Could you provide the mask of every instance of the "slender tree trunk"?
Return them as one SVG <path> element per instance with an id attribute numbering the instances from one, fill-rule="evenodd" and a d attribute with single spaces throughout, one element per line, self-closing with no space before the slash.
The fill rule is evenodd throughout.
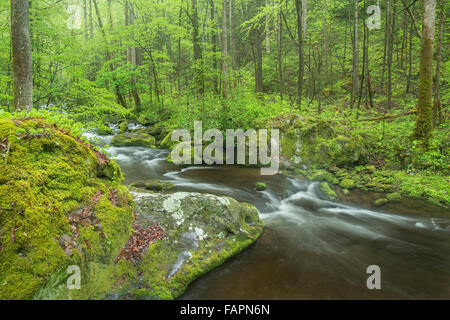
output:
<path id="1" fill-rule="evenodd" d="M 431 136 L 433 127 L 432 95 L 433 79 L 432 81 L 433 61 L 433 49 L 435 25 L 436 0 L 424 0 L 423 18 L 422 37 L 419 78 L 418 93 L 417 115 L 416 120 L 415 135 L 416 139 L 420 140 L 426 143 Z"/>
<path id="2" fill-rule="evenodd" d="M 104 39 L 106 46 L 106 58 L 107 58 L 110 70 L 113 74 L 114 70 L 114 66 L 111 62 L 111 55 L 108 47 L 108 43 L 105 31 L 103 27 L 103 25 L 98 7 L 96 0 L 92 0 L 96 13 L 98 21 L 100 31 Z M 125 99 L 122 94 L 116 78 L 113 75 L 113 80 L 115 87 L 116 94 L 119 104 L 126 108 L 126 103 Z"/>
<path id="3" fill-rule="evenodd" d="M 262 63 L 262 33 L 263 31 L 261 27 L 258 26 L 253 28 L 253 34 L 256 52 L 255 53 L 256 57 L 255 70 L 255 91 L 258 93 L 263 92 L 263 86 Z M 257 0 L 257 8 L 261 8 L 261 0 Z"/>
<path id="4" fill-rule="evenodd" d="M 133 74 L 131 78 L 132 88 L 132 93 L 133 99 L 135 103 L 135 108 L 137 112 L 141 111 L 141 101 L 138 93 L 137 86 L 137 78 L 135 74 Z M 134 71 L 136 71 L 137 63 L 136 46 L 135 48 L 134 46 L 130 48 L 131 64 L 133 68 Z M 128 11 L 129 15 L 129 22 L 132 27 L 134 25 L 135 17 L 134 6 L 131 4 Z M 134 41 L 134 32 L 131 35 L 131 37 Z"/>
<path id="5" fill-rule="evenodd" d="M 302 101 L 303 84 L 304 64 L 303 42 L 304 24 L 303 8 L 304 9 L 303 1 L 299 0 L 295 0 L 296 11 L 297 19 L 297 27 L 298 49 L 298 72 L 297 99 L 297 103 L 298 109 L 301 109 Z"/>
<path id="6" fill-rule="evenodd" d="M 192 0 L 192 15 L 191 13 L 192 21 L 192 28 L 193 26 L 192 34 L 193 44 L 194 66 L 196 90 L 197 95 L 202 95 L 204 92 L 204 78 L 203 67 L 202 54 L 201 43 L 199 33 L 198 11 L 197 8 L 197 0 Z"/>
<path id="7" fill-rule="evenodd" d="M 390 30 L 388 30 L 389 36 L 389 40 L 387 62 L 388 71 L 387 88 L 387 109 L 389 110 L 391 109 L 392 97 L 392 68 L 393 46 L 394 42 L 395 26 L 395 3 L 393 3 L 392 6 L 392 12 L 390 9 L 391 15 L 390 19 L 391 23 Z"/>
<path id="8" fill-rule="evenodd" d="M 95 1 L 93 0 L 89 0 L 89 38 L 92 39 L 93 37 L 93 22 L 92 5 L 92 1 Z"/>
<path id="9" fill-rule="evenodd" d="M 442 43 L 444 31 L 445 9 L 445 0 L 442 0 L 440 3 L 441 8 L 439 26 L 439 31 L 437 47 L 436 56 L 436 69 L 434 91 L 433 117 L 433 123 L 436 127 L 441 121 L 441 111 L 440 92 L 439 94 L 440 86 L 440 74 L 442 54 Z"/>
<path id="10" fill-rule="evenodd" d="M 15 111 L 24 110 L 30 111 L 33 106 L 33 90 L 32 67 L 31 44 L 30 39 L 29 16 L 29 4 L 28 0 L 11 0 L 11 33 L 13 56 L 14 90 L 14 107 Z"/>
<path id="11" fill-rule="evenodd" d="M 235 70 L 236 65 L 235 56 L 235 49 L 234 28 L 234 13 L 233 15 L 234 7 L 234 2 L 233 0 L 229 0 L 229 33 L 230 53 L 229 53 L 231 64 L 231 68 Z"/>
<path id="12" fill-rule="evenodd" d="M 413 27 L 412 23 L 414 22 L 411 22 L 410 25 L 409 44 L 409 56 L 408 60 L 409 60 L 408 72 L 407 81 L 406 92 L 407 94 L 410 93 L 410 88 L 412 73 L 412 45 L 413 31 Z"/>
<path id="13" fill-rule="evenodd" d="M 351 105 L 353 108 L 353 104 L 357 94 L 359 90 L 359 50 L 358 41 L 359 43 L 358 34 L 358 0 L 355 0 L 354 5 L 354 26 L 353 49 L 353 64 L 352 71 L 353 69 L 352 78 L 353 79 L 352 92 Z"/>
<path id="14" fill-rule="evenodd" d="M 223 77 L 222 86 L 223 84 L 222 90 L 222 94 L 224 98 L 228 98 L 228 52 L 227 41 L 228 43 L 227 34 L 227 4 L 226 0 L 222 0 L 222 8 L 223 8 L 222 12 L 223 16 L 222 23 L 222 50 L 223 60 L 222 65 Z"/>
<path id="15" fill-rule="evenodd" d="M 327 83 L 328 73 L 328 52 L 327 33 L 327 0 L 323 0 L 323 6 L 324 4 L 323 11 L 323 38 L 324 36 L 323 43 L 323 49 L 324 65 L 325 83 L 325 87 Z"/>
<path id="16" fill-rule="evenodd" d="M 277 49 L 278 71 L 278 84 L 279 88 L 280 98 L 283 99 L 283 91 L 282 89 L 283 85 L 282 54 L 282 33 L 281 12 L 281 4 L 280 2 L 280 7 L 278 11 L 277 20 Z M 281 0 L 277 1 L 281 2 Z"/>
<path id="17" fill-rule="evenodd" d="M 88 40 L 89 36 L 88 26 L 87 11 L 87 1 L 85 0 L 83 0 L 83 9 L 84 27 L 84 36 L 85 40 Z"/>
<path id="18" fill-rule="evenodd" d="M 265 42 L 266 52 L 270 54 L 271 50 L 270 45 L 270 23 L 269 18 L 266 14 L 265 21 Z M 268 6 L 269 4 L 269 0 L 265 0 L 265 5 Z"/>

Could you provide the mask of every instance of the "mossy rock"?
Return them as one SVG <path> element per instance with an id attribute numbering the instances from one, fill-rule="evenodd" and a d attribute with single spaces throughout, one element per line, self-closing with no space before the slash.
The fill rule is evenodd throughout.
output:
<path id="1" fill-rule="evenodd" d="M 164 149 L 171 149 L 179 142 L 175 141 L 172 141 L 172 132 L 170 132 L 164 137 L 160 143 L 160 147 Z"/>
<path id="2" fill-rule="evenodd" d="M 381 198 L 376 200 L 375 200 L 373 204 L 373 206 L 378 207 L 380 207 L 389 202 L 389 200 L 385 198 Z"/>
<path id="3" fill-rule="evenodd" d="M 128 122 L 126 121 L 122 122 L 119 125 L 119 133 L 123 133 L 127 132 L 129 127 L 128 126 Z"/>
<path id="4" fill-rule="evenodd" d="M 298 168 L 315 166 L 319 168 L 327 168 L 334 165 L 339 166 L 349 166 L 366 163 L 368 159 L 368 154 L 364 139 L 361 135 L 351 130 L 334 121 L 309 118 L 298 118 L 290 125 L 282 127 L 280 144 L 281 146 L 281 161 L 284 166 L 290 168 Z"/>
<path id="5" fill-rule="evenodd" d="M 153 179 L 155 180 L 143 180 L 137 181 L 132 183 L 131 186 L 137 188 L 143 188 L 147 190 L 158 191 L 164 191 L 172 189 L 176 186 L 169 182 L 162 182 L 159 180 Z"/>
<path id="6" fill-rule="evenodd" d="M 355 186 L 355 182 L 351 179 L 343 179 L 339 184 L 341 188 L 348 189 L 354 188 Z"/>
<path id="7" fill-rule="evenodd" d="M 256 191 L 263 191 L 267 189 L 267 187 L 265 183 L 259 182 L 255 184 L 255 187 Z"/>
<path id="8" fill-rule="evenodd" d="M 338 184 L 339 182 L 339 180 L 331 173 L 324 170 L 318 170 L 309 175 L 309 179 L 312 181 L 324 181 L 328 182 L 332 184 Z"/>
<path id="9" fill-rule="evenodd" d="M 12 299 L 49 298 L 53 297 L 81 299 L 92 298 L 92 292 L 80 290 L 72 294 L 65 284 L 67 277 L 66 268 L 70 265 L 77 265 L 81 268 L 82 286 L 87 286 L 87 276 L 90 262 L 111 265 L 130 235 L 133 220 L 132 201 L 127 189 L 119 183 L 124 180 L 120 169 L 117 164 L 80 140 L 38 118 L 23 120 L 0 120 L 0 141 L 6 142 L 10 146 L 8 151 L 0 145 L 0 244 L 0 299 Z M 50 287 L 59 288 L 58 290 L 43 290 Z"/>
<path id="10" fill-rule="evenodd" d="M 113 130 L 109 127 L 105 125 L 101 125 L 103 126 L 99 126 L 95 131 L 98 135 L 102 136 L 107 135 L 113 135 Z"/>
<path id="11" fill-rule="evenodd" d="M 339 198 L 334 190 L 333 191 L 327 182 L 323 182 L 319 184 L 319 189 L 322 197 L 326 199 L 326 200 L 335 201 L 339 199 Z"/>
<path id="12" fill-rule="evenodd" d="M 390 201 L 390 202 L 399 201 L 401 200 L 401 196 L 400 193 L 394 192 L 392 193 L 390 193 L 386 194 L 386 199 Z"/>
<path id="13" fill-rule="evenodd" d="M 156 141 L 154 137 L 146 133 L 130 132 L 119 134 L 113 137 L 111 145 L 118 147 L 131 146 L 138 146 L 152 148 L 156 148 Z"/>
<path id="14" fill-rule="evenodd" d="M 137 223 L 140 227 L 145 228 L 158 222 L 166 233 L 166 237 L 150 245 L 143 257 L 138 267 L 138 271 L 141 275 L 141 286 L 147 290 L 135 290 L 131 292 L 131 297 L 143 297 L 155 299 L 174 299 L 184 292 L 190 282 L 219 265 L 231 257 L 240 252 L 256 241 L 263 231 L 263 223 L 258 216 L 258 212 L 254 206 L 246 203 L 241 203 L 231 198 L 205 194 L 181 192 L 170 194 L 159 194 L 144 192 L 132 192 L 136 203 Z"/>

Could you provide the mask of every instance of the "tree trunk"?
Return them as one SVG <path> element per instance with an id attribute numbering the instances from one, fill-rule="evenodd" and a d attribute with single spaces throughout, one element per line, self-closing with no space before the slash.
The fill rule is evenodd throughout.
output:
<path id="1" fill-rule="evenodd" d="M 353 69 L 352 76 L 352 90 L 351 105 L 353 108 L 353 104 L 359 89 L 359 63 L 358 30 L 358 0 L 355 0 L 354 5 L 354 26 L 353 49 L 353 62 L 352 71 Z"/>
<path id="2" fill-rule="evenodd" d="M 391 10 L 389 10 L 391 14 L 390 15 L 391 26 L 388 30 L 389 38 L 388 52 L 387 59 L 388 74 L 387 85 L 387 109 L 389 110 L 391 109 L 392 91 L 392 66 L 393 46 L 394 42 L 395 24 L 395 3 L 390 4 L 390 0 L 388 2 L 389 5 L 392 5 Z"/>
<path id="3" fill-rule="evenodd" d="M 198 11 L 197 8 L 197 0 L 192 0 L 192 28 L 193 26 L 192 34 L 193 48 L 194 62 L 195 84 L 196 87 L 195 90 L 198 96 L 204 93 L 204 80 L 203 67 L 202 54 L 201 43 L 199 33 Z"/>
<path id="4" fill-rule="evenodd" d="M 433 123 L 436 127 L 441 121 L 441 111 L 440 92 L 439 94 L 440 86 L 440 74 L 442 54 L 442 43 L 444 31 L 445 9 L 445 0 L 440 1 L 441 8 L 439 26 L 439 31 L 437 47 L 436 56 L 436 69 L 434 91 L 433 117 Z"/>
<path id="5" fill-rule="evenodd" d="M 228 49 L 227 44 L 228 40 L 227 35 L 227 4 L 226 0 L 222 0 L 222 12 L 223 16 L 222 23 L 222 56 L 223 60 L 222 62 L 223 80 L 222 84 L 223 84 L 222 94 L 224 98 L 228 98 Z"/>
<path id="6" fill-rule="evenodd" d="M 255 55 L 255 91 L 258 93 L 263 92 L 263 86 L 262 63 L 262 31 L 260 26 L 258 26 L 253 28 L 253 36 L 256 50 Z M 261 6 L 261 0 L 257 0 L 257 6 L 258 10 Z"/>
<path id="7" fill-rule="evenodd" d="M 112 63 L 111 62 L 111 56 L 110 52 L 108 48 L 108 43 L 105 31 L 103 27 L 103 25 L 98 7 L 96 0 L 92 0 L 96 13 L 100 30 L 106 44 L 106 55 L 111 73 L 115 72 L 114 71 L 114 67 Z M 115 90 L 118 102 L 124 107 L 126 108 L 126 103 L 125 99 L 120 91 L 120 88 L 117 82 L 117 79 L 113 75 L 113 80 L 115 88 Z"/>
<path id="8" fill-rule="evenodd" d="M 23 110 L 31 111 L 33 104 L 33 89 L 32 66 L 31 48 L 29 22 L 29 4 L 28 0 L 11 0 L 11 33 L 13 56 L 14 90 L 14 108 L 16 111 Z"/>
<path id="9" fill-rule="evenodd" d="M 328 52 L 327 33 L 327 0 L 323 0 L 324 7 L 323 8 L 323 27 L 324 47 L 323 51 L 324 63 L 325 85 L 326 87 L 328 76 Z"/>
<path id="10" fill-rule="evenodd" d="M 432 96 L 432 91 L 433 51 L 435 23 L 436 0 L 424 0 L 422 39 L 420 61 L 419 81 L 418 88 L 418 98 L 415 134 L 416 139 L 420 140 L 426 143 L 431 136 L 433 127 Z"/>
<path id="11" fill-rule="evenodd" d="M 305 0 L 295 0 L 296 11 L 297 19 L 297 27 L 298 49 L 298 72 L 297 99 L 297 103 L 298 109 L 301 109 L 302 100 L 303 84 L 304 64 L 303 41 L 304 23 L 303 19 L 304 19 L 303 13 Z"/>
<path id="12" fill-rule="evenodd" d="M 279 88 L 280 98 L 283 99 L 283 89 L 282 91 L 283 83 L 282 62 L 282 33 L 281 12 L 281 4 L 280 2 L 280 8 L 278 9 L 277 24 L 277 46 L 278 74 L 278 82 Z M 281 3 L 281 0 L 277 0 L 280 1 Z"/>

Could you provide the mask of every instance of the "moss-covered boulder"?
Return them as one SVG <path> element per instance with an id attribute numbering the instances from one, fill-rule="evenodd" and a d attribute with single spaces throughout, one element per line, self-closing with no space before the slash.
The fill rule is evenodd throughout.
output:
<path id="1" fill-rule="evenodd" d="M 132 200 L 127 189 L 120 184 L 124 178 L 117 164 L 77 138 L 71 136 L 66 131 L 37 118 L 31 118 L 20 120 L 0 120 L 0 299 L 21 299 L 59 297 L 68 298 L 69 291 L 66 285 L 67 266 L 74 265 L 80 268 L 83 290 L 75 290 L 73 298 L 91 298 L 94 292 L 88 290 L 88 275 L 93 269 L 89 266 L 99 264 L 110 267 L 131 234 L 133 216 L 131 204 Z M 65 289 L 66 295 L 46 295 L 44 288 L 48 287 Z"/>
<path id="2" fill-rule="evenodd" d="M 167 133 L 160 143 L 160 147 L 166 149 L 171 149 L 179 142 L 172 140 L 172 132 L 168 132 L 170 133 Z"/>
<path id="3" fill-rule="evenodd" d="M 101 136 L 109 135 L 113 135 L 113 131 L 110 127 L 105 125 L 102 125 L 95 129 L 96 134 L 100 135 Z"/>
<path id="4" fill-rule="evenodd" d="M 262 182 L 259 182 L 255 184 L 255 190 L 258 191 L 263 191 L 267 189 L 267 188 L 266 184 Z"/>
<path id="5" fill-rule="evenodd" d="M 147 133 L 139 132 L 127 132 L 125 133 L 119 134 L 113 137 L 111 145 L 118 147 L 131 146 L 139 146 L 151 148 L 156 148 L 156 141 L 154 137 Z"/>
<path id="6" fill-rule="evenodd" d="M 327 182 L 323 182 L 319 184 L 319 186 L 320 196 L 326 200 L 335 201 L 339 199 L 336 193 L 330 186 Z"/>
<path id="7" fill-rule="evenodd" d="M 137 188 L 142 188 L 147 190 L 158 191 L 164 191 L 172 189 L 175 187 L 172 183 L 168 182 L 161 182 L 160 180 L 154 179 L 152 180 L 141 180 L 131 183 L 131 186 Z"/>
<path id="8" fill-rule="evenodd" d="M 318 168 L 328 168 L 333 165 L 344 166 L 358 164 L 365 164 L 369 158 L 367 156 L 368 152 L 363 137 L 341 124 L 330 120 L 324 120 L 294 116 L 287 117 L 290 119 L 280 119 L 281 116 L 269 120 L 264 126 L 279 128 L 281 133 L 281 147 L 282 165 L 290 169 L 314 166 Z"/>
<path id="9" fill-rule="evenodd" d="M 165 237 L 150 244 L 137 267 L 140 277 L 133 285 L 129 295 L 133 298 L 138 297 L 152 299 L 173 299 L 180 295 L 193 280 L 222 263 L 227 259 L 243 250 L 255 241 L 261 234 L 263 225 L 254 206 L 249 204 L 239 202 L 231 198 L 204 194 L 180 192 L 169 194 L 159 194 L 143 192 L 132 193 L 136 202 L 137 226 L 144 229 L 157 224 L 165 231 Z"/>
<path id="10" fill-rule="evenodd" d="M 119 126 L 119 133 L 124 133 L 128 131 L 129 127 L 128 122 L 126 121 L 124 121 L 120 123 Z"/>

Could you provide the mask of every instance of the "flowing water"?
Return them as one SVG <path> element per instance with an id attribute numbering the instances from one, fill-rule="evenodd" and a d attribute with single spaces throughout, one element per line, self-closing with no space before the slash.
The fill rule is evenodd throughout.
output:
<path id="1" fill-rule="evenodd" d="M 317 184 L 288 178 L 280 175 L 272 176 L 260 176 L 259 169 L 234 166 L 211 166 L 179 167 L 164 161 L 169 151 L 136 147 L 109 147 L 109 152 L 122 168 L 127 183 L 140 179 L 158 179 L 176 184 L 176 191 L 191 191 L 223 195 L 254 204 L 258 209 L 266 227 L 260 239 L 248 249 L 192 283 L 180 299 L 428 299 L 450 299 L 450 215 L 448 210 L 436 207 L 417 201 L 411 206 L 404 202 L 388 207 L 389 211 L 371 209 L 364 203 L 361 192 L 356 195 L 362 206 L 350 205 L 322 200 L 317 192 Z M 366 285 L 369 265 L 378 265 L 381 270 L 381 290 L 369 290 Z M 260 192 L 253 190 L 256 182 L 265 182 L 268 190 Z M 99 138 L 98 144 L 103 145 L 110 143 L 112 136 Z"/>

